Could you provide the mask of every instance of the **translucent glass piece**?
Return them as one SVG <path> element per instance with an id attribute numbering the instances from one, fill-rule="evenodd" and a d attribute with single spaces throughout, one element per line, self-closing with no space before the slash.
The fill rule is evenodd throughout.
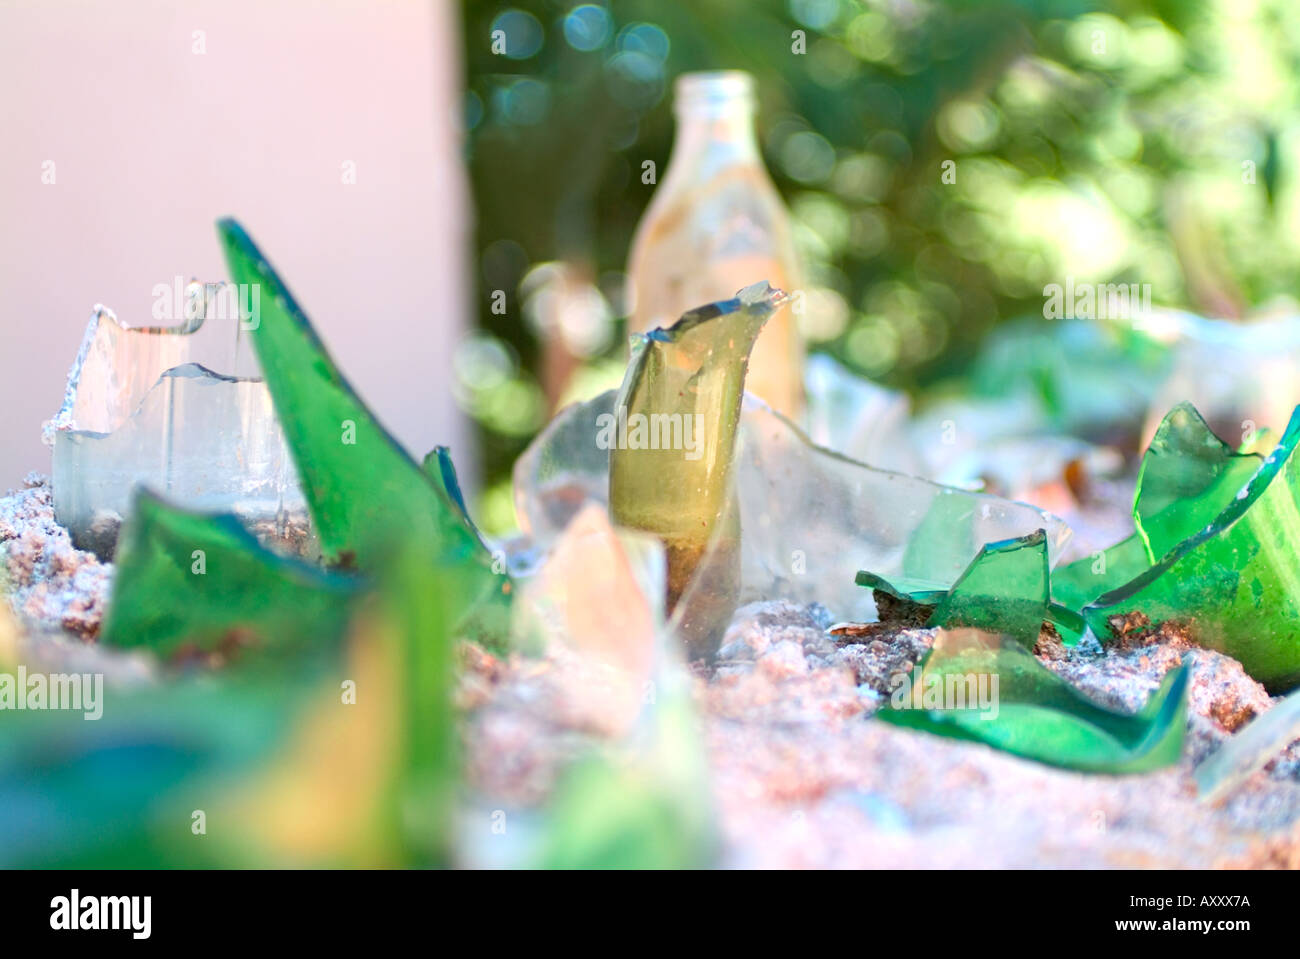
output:
<path id="1" fill-rule="evenodd" d="M 145 648 L 166 657 L 188 646 L 201 653 L 246 647 L 279 652 L 329 644 L 341 636 L 359 585 L 351 578 L 322 571 L 316 566 L 267 551 L 231 514 L 214 515 L 175 509 L 143 489 L 133 503 L 118 552 L 113 592 L 102 635 L 106 645 Z"/>
<path id="2" fill-rule="evenodd" d="M 1263 462 L 1259 455 L 1233 453 L 1208 427 L 1191 404 L 1179 404 L 1166 415 L 1146 451 L 1141 464 L 1133 508 L 1136 532 L 1097 556 L 1085 557 L 1056 571 L 1051 579 L 1054 600 L 1076 610 L 1139 576 L 1181 542 L 1205 529 L 1230 505 Z"/>
<path id="3" fill-rule="evenodd" d="M 1010 636 L 1031 651 L 1036 643 L 1047 612 L 1049 581 L 1049 571 L 1045 532 L 1040 530 L 1025 537 L 986 545 L 937 606 L 928 625 L 948 628 L 973 627 Z"/>
<path id="4" fill-rule="evenodd" d="M 740 602 L 779 598 L 801 603 L 822 603 L 837 620 L 871 620 L 876 612 L 870 592 L 855 585 L 855 572 L 867 568 L 894 583 L 914 581 L 935 592 L 934 602 L 952 586 L 984 544 L 1045 530 L 1049 564 L 1057 562 L 1070 531 L 1059 519 L 1031 506 L 943 486 L 903 474 L 874 469 L 810 443 L 803 433 L 755 398 L 745 396 L 734 459 L 736 497 L 742 529 Z M 548 426 L 515 465 L 515 497 L 521 524 L 542 550 L 550 546 L 561 529 L 586 502 L 606 503 L 607 457 L 592 441 L 602 415 L 612 413 L 616 394 L 609 392 L 587 403 L 568 407 Z"/>
<path id="5" fill-rule="evenodd" d="M 668 167 L 637 229 L 627 265 L 632 311 L 628 329 L 640 333 L 668 325 L 699 305 L 731 297 L 735 291 L 765 279 L 785 291 L 803 288 L 789 215 L 763 164 L 752 122 L 755 105 L 753 76 L 735 70 L 682 74 L 677 78 L 674 104 L 678 127 Z M 749 381 L 751 391 L 791 417 L 798 417 L 802 404 L 803 343 L 793 304 L 776 311 L 753 350 Z"/>
<path id="6" fill-rule="evenodd" d="M 1083 610 L 1088 625 L 1099 638 L 1110 637 L 1116 624 L 1127 622 L 1137 613 L 1153 624 L 1168 621 L 1187 625 L 1198 643 L 1235 657 L 1251 675 L 1273 691 L 1284 690 L 1300 682 L 1300 560 L 1300 469 L 1293 454 L 1300 439 L 1300 408 L 1294 414 L 1278 446 L 1249 481 L 1208 525 L 1173 548 L 1160 561 L 1127 583 L 1104 594 Z"/>
<path id="7" fill-rule="evenodd" d="M 952 738 L 975 741 L 1033 760 L 1082 771 L 1110 773 L 1137 773 L 1172 765 L 1180 758 L 1186 720 L 1186 695 L 1190 672 L 1187 663 L 1169 672 L 1142 710 L 1135 715 L 1121 714 L 1093 703 L 1048 669 L 1015 639 L 970 629 L 939 632 L 928 658 L 909 675 L 898 677 L 888 705 L 874 715 L 885 722 Z"/>
<path id="8" fill-rule="evenodd" d="M 240 312 L 257 304 L 235 302 L 232 286 L 192 284 L 185 290 L 187 321 L 175 327 L 127 327 L 105 308 L 97 306 L 71 371 L 63 406 L 47 426 L 46 439 L 53 446 L 52 468 L 56 516 L 79 546 L 109 557 L 135 486 L 141 483 L 190 507 L 233 512 L 261 534 L 292 542 L 293 549 L 306 550 L 306 515 L 298 485 L 264 384 L 245 339 L 247 322 Z"/>
<path id="9" fill-rule="evenodd" d="M 348 383 L 324 347 L 309 320 L 276 271 L 239 224 L 227 218 L 217 226 L 232 278 L 242 287 L 261 289 L 260 318 L 250 335 L 299 475 L 322 551 L 330 561 L 372 571 L 396 544 L 412 540 L 425 544 L 429 556 L 440 564 L 471 566 L 477 573 L 463 599 L 463 609 L 487 615 L 475 631 L 479 639 L 493 640 L 484 630 L 505 636 L 511 583 L 503 564 L 496 563 L 464 512 L 446 483 L 422 469 L 376 419 Z"/>
<path id="10" fill-rule="evenodd" d="M 1229 796 L 1272 759 L 1300 738 L 1300 692 L 1293 692 L 1256 717 L 1198 766 L 1195 774 L 1199 795 L 1204 801 L 1214 803 Z"/>
<path id="11" fill-rule="evenodd" d="M 595 443 L 609 451 L 610 512 L 615 524 L 655 534 L 665 545 L 667 561 L 667 604 L 671 613 L 696 574 L 702 557 L 716 540 L 711 589 L 695 595 L 713 609 L 698 608 L 692 620 L 698 635 L 691 637 L 692 654 L 709 658 L 734 608 L 739 579 L 740 521 L 732 503 L 732 459 L 750 349 L 767 320 L 788 296 L 761 282 L 740 291 L 736 298 L 689 311 L 674 326 L 633 337 L 633 353 L 612 417 L 605 419 Z"/>
<path id="12" fill-rule="evenodd" d="M 644 699 L 642 694 L 657 667 L 658 640 L 664 627 L 665 570 L 662 544 L 652 536 L 612 528 L 604 508 L 593 503 L 586 506 L 563 533 L 538 573 L 523 582 L 523 599 L 515 606 L 523 645 L 535 635 L 547 643 L 560 642 L 605 669 L 602 674 L 609 687 L 606 709 L 612 732 L 626 732 L 639 713 Z"/>
<path id="13" fill-rule="evenodd" d="M 923 475 L 926 470 L 909 434 L 910 404 L 907 394 L 886 388 L 850 372 L 826 354 L 816 354 L 808 358 L 805 371 L 806 410 L 804 420 L 807 434 L 812 442 L 878 468 Z"/>
<path id="14" fill-rule="evenodd" d="M 1192 403 L 1221 435 L 1234 437 L 1254 427 L 1284 423 L 1300 400 L 1300 316 L 1287 315 L 1238 320 L 1211 319 L 1180 311 L 1162 310 L 1138 318 L 1134 326 L 1168 346 L 1172 362 L 1168 375 L 1155 381 L 1159 385 L 1150 407 L 1156 413 L 1184 400 Z M 1157 428 L 1153 417 L 1147 428 L 1148 435 Z"/>

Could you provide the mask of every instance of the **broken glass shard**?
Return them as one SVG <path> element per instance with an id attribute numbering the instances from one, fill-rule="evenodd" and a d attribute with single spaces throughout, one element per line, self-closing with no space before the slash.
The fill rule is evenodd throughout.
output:
<path id="1" fill-rule="evenodd" d="M 118 552 L 113 592 L 102 633 L 105 644 L 123 647 L 143 647 L 166 657 L 188 647 L 200 652 L 236 652 L 245 646 L 274 652 L 328 646 L 341 635 L 358 588 L 358 581 L 267 550 L 230 514 L 213 515 L 174 508 L 142 489 L 133 503 Z"/>
<path id="2" fill-rule="evenodd" d="M 986 545 L 936 607 L 928 625 L 948 628 L 973 627 L 1010 636 L 1031 651 L 1036 643 L 1047 612 L 1049 581 L 1049 570 L 1045 531 L 1038 530 L 1028 536 Z"/>
<path id="3" fill-rule="evenodd" d="M 1042 763 L 1088 772 L 1138 773 L 1174 764 L 1180 756 L 1184 734 L 1189 667 L 1186 663 L 1169 672 L 1145 706 L 1136 715 L 1118 713 L 1095 704 L 1039 662 L 1022 644 L 1014 639 L 971 629 L 939 632 L 928 658 L 910 674 L 896 676 L 889 704 L 874 715 L 886 722 L 955 739 L 974 741 Z"/>
<path id="4" fill-rule="evenodd" d="M 1142 575 L 1179 543 L 1203 530 L 1230 505 L 1263 461 L 1259 455 L 1235 453 L 1214 434 L 1191 404 L 1179 404 L 1164 417 L 1143 457 L 1133 504 L 1135 533 L 1098 554 L 1080 559 L 1052 573 L 1052 595 L 1057 602 L 1077 611 L 1104 594 Z"/>
<path id="5" fill-rule="evenodd" d="M 52 466 L 56 519 L 68 528 L 75 544 L 109 558 L 135 487 L 142 484 L 191 508 L 234 512 L 262 536 L 303 552 L 309 548 L 305 508 L 270 400 L 247 342 L 245 310 L 257 304 L 236 302 L 229 285 L 192 283 L 185 292 L 185 322 L 173 327 L 130 327 L 104 307 L 96 307 L 70 374 L 63 406 L 46 428 L 46 441 L 53 447 Z"/>
<path id="6" fill-rule="evenodd" d="M 888 389 L 849 371 L 826 354 L 815 354 L 807 358 L 805 369 L 805 422 L 807 434 L 812 442 L 877 468 L 894 470 L 914 475 L 925 475 L 924 461 L 914 446 L 910 433 L 910 402 L 906 393 Z"/>
<path id="7" fill-rule="evenodd" d="M 673 326 L 632 337 L 632 357 L 612 415 L 601 422 L 595 445 L 609 451 L 609 497 L 611 517 L 621 526 L 652 533 L 664 543 L 667 559 L 667 605 L 674 611 L 712 545 L 709 589 L 695 594 L 699 605 L 690 616 L 689 648 L 694 657 L 710 658 L 733 610 L 739 582 L 740 526 L 732 495 L 732 460 L 749 354 L 764 323 L 789 297 L 762 282 L 741 290 L 736 298 L 689 311 Z"/>
<path id="8" fill-rule="evenodd" d="M 634 738 L 631 756 L 619 760 L 597 755 L 578 761 L 562 778 L 550 803 L 545 841 L 536 865 L 541 868 L 634 868 L 653 869 L 706 868 L 713 865 L 719 847 L 705 759 L 687 680 L 679 664 L 659 672 L 654 700 L 647 705 L 645 736 Z"/>
<path id="9" fill-rule="evenodd" d="M 429 544 L 430 555 L 443 565 L 462 563 L 479 570 L 475 581 L 463 598 L 464 610 L 475 612 L 474 632 L 504 633 L 511 585 L 503 563 L 495 562 L 446 484 L 430 476 L 381 425 L 351 387 L 325 349 L 308 318 L 273 267 L 238 223 L 226 218 L 217 227 L 232 278 L 239 285 L 260 290 L 260 315 L 248 330 L 301 481 L 303 492 L 326 559 L 363 570 L 375 569 L 393 545 L 412 539 Z"/>
<path id="10" fill-rule="evenodd" d="M 1071 531 L 1057 518 L 1035 507 L 943 486 L 919 478 L 872 468 L 812 444 L 803 433 L 754 397 L 745 396 L 734 459 L 735 488 L 742 529 L 741 603 L 778 598 L 802 604 L 821 603 L 839 620 L 871 621 L 876 612 L 870 591 L 855 586 L 855 571 L 869 569 L 891 583 L 932 590 L 932 605 L 951 587 L 985 543 L 1015 538 L 1045 529 L 1049 563 L 1057 561 Z M 516 507 L 522 526 L 541 550 L 551 547 L 560 531 L 587 502 L 606 503 L 607 456 L 590 441 L 603 417 L 612 415 L 616 396 L 612 392 L 563 410 L 517 462 L 515 472 Z"/>
<path id="11" fill-rule="evenodd" d="M 1167 621 L 1186 625 L 1197 642 L 1236 658 L 1252 676 L 1273 691 L 1286 690 L 1300 681 L 1300 581 L 1297 577 L 1297 547 L 1300 542 L 1300 469 L 1293 454 L 1300 437 L 1300 412 L 1298 408 L 1278 445 L 1252 477 L 1209 524 L 1173 548 L 1155 564 L 1130 581 L 1098 597 L 1082 611 L 1089 626 L 1099 638 L 1108 638 L 1138 615 L 1154 625 Z"/>
<path id="12" fill-rule="evenodd" d="M 1228 797 L 1292 743 L 1300 739 L 1300 692 L 1293 692 L 1253 719 L 1198 766 L 1195 775 L 1199 796 L 1204 801 L 1212 803 Z"/>

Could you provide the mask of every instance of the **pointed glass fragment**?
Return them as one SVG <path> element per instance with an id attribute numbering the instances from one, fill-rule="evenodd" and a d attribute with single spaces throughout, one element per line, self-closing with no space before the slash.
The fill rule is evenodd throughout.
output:
<path id="1" fill-rule="evenodd" d="M 1197 767 L 1195 775 L 1200 799 L 1212 803 L 1228 797 L 1292 743 L 1300 739 L 1300 692 L 1293 692 L 1253 719 Z"/>
<path id="2" fill-rule="evenodd" d="M 1096 556 L 1085 557 L 1052 573 L 1052 593 L 1056 601 L 1077 611 L 1103 594 L 1139 577 L 1179 543 L 1203 530 L 1228 506 L 1263 463 L 1259 455 L 1234 453 L 1209 428 L 1191 404 L 1179 404 L 1165 416 L 1142 459 L 1134 501 L 1135 533 Z"/>
<path id="3" fill-rule="evenodd" d="M 1198 643 L 1236 658 L 1251 675 L 1273 691 L 1286 690 L 1300 681 L 1300 578 L 1296 577 L 1300 562 L 1300 468 L 1293 454 L 1300 439 L 1300 412 L 1298 408 L 1278 445 L 1252 478 L 1208 525 L 1173 548 L 1160 561 L 1130 581 L 1098 597 L 1082 611 L 1089 626 L 1099 638 L 1106 638 L 1138 613 L 1153 625 L 1168 621 L 1186 624 Z"/>
<path id="4" fill-rule="evenodd" d="M 714 540 L 718 540 L 710 589 L 696 597 L 710 608 L 699 607 L 692 618 L 691 653 L 708 659 L 734 607 L 739 580 L 740 525 L 732 500 L 732 459 L 749 354 L 764 323 L 789 297 L 761 282 L 741 290 L 736 298 L 688 312 L 674 326 L 633 337 L 633 354 L 612 416 L 604 421 L 595 442 L 610 451 L 609 492 L 611 514 L 616 524 L 652 533 L 661 539 L 667 551 L 667 600 L 670 611 L 676 607 Z"/>
<path id="5" fill-rule="evenodd" d="M 937 606 L 928 624 L 947 628 L 970 627 L 1008 635 L 1030 650 L 1035 646 L 1047 612 L 1049 571 L 1045 531 L 1039 530 L 1025 537 L 986 545 Z"/>
<path id="6" fill-rule="evenodd" d="M 267 551 L 233 516 L 196 513 L 171 507 L 144 489 L 138 493 L 118 551 L 113 593 L 101 636 L 106 644 L 122 647 L 142 647 L 166 657 L 188 646 L 204 652 L 246 645 L 277 651 L 327 646 L 341 635 L 359 586 L 355 579 Z"/>
<path id="7" fill-rule="evenodd" d="M 176 327 L 131 327 L 120 323 L 110 309 L 96 307 L 70 374 L 63 406 L 46 428 L 46 440 L 53 448 L 52 464 L 56 519 L 68 528 L 76 546 L 110 557 L 135 486 L 143 484 L 190 508 L 234 512 L 265 538 L 286 542 L 294 551 L 306 550 L 306 514 L 297 483 L 269 397 L 247 343 L 247 324 L 242 311 L 256 308 L 256 301 L 238 304 L 229 285 L 191 283 L 186 292 L 185 321 Z"/>
<path id="8" fill-rule="evenodd" d="M 897 676 L 889 705 L 874 714 L 885 722 L 952 738 L 979 742 L 1032 760 L 1081 771 L 1108 773 L 1137 773 L 1172 765 L 1180 757 L 1185 724 L 1189 666 L 1185 663 L 1166 675 L 1158 690 L 1135 716 L 1118 713 L 1093 703 L 1042 664 L 1016 640 L 970 629 L 940 632 L 927 659 L 910 674 Z"/>
<path id="9" fill-rule="evenodd" d="M 409 538 L 430 544 L 431 555 L 446 564 L 464 563 L 478 568 L 479 575 L 463 597 L 465 607 L 491 613 L 492 629 L 503 627 L 511 584 L 502 564 L 497 566 L 444 483 L 435 481 L 378 422 L 341 374 L 283 281 L 240 225 L 228 218 L 217 225 L 232 278 L 239 284 L 260 290 L 260 318 L 250 336 L 301 480 L 304 495 L 326 558 L 365 570 L 380 564 L 388 548 Z"/>

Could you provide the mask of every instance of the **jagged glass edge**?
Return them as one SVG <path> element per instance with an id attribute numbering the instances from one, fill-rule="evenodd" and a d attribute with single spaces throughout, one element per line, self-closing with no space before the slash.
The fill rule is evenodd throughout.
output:
<path id="1" fill-rule="evenodd" d="M 1150 539 L 1144 524 L 1144 516 L 1148 515 L 1153 521 L 1163 510 L 1145 515 L 1141 509 L 1145 482 L 1151 463 L 1151 449 L 1155 441 L 1154 436 L 1143 456 L 1136 481 L 1131 512 L 1135 527 L 1135 535 L 1145 547 L 1149 561 L 1154 565 L 1157 561 L 1151 548 Z M 1174 414 L 1182 411 L 1191 414 L 1205 433 L 1216 441 L 1227 459 L 1257 459 L 1256 473 L 1264 462 L 1264 457 L 1257 453 L 1234 450 L 1214 432 L 1196 407 L 1188 401 L 1182 401 L 1169 410 L 1157 428 L 1157 435 Z"/>
<path id="2" fill-rule="evenodd" d="M 111 308 L 97 303 L 92 309 L 92 313 L 69 371 L 62 405 L 45 427 L 44 441 L 51 443 L 51 432 L 76 430 L 73 415 L 82 374 L 92 346 L 96 339 L 101 323 L 110 323 L 120 331 L 163 336 L 186 336 L 196 334 L 207 320 L 206 312 L 174 326 L 135 326 L 122 322 Z"/>
<path id="3" fill-rule="evenodd" d="M 1229 505 L 1202 531 L 1187 538 L 1168 551 L 1160 561 L 1142 574 L 1122 585 L 1100 596 L 1081 610 L 1090 628 L 1096 631 L 1097 627 L 1089 613 L 1097 613 L 1130 599 L 1153 582 L 1189 553 L 1233 526 L 1255 503 L 1282 471 L 1300 443 L 1300 405 L 1294 412 L 1278 445 Z M 1104 636 L 1110 636 L 1110 630 L 1105 628 Z"/>

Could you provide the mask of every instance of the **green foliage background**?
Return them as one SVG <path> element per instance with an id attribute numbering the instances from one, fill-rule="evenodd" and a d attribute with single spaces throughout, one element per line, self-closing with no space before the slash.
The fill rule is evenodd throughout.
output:
<path id="1" fill-rule="evenodd" d="M 961 2 L 954 0 L 614 0 L 604 5 L 522 0 L 512 4 L 466 0 L 462 12 L 466 74 L 466 148 L 475 204 L 480 332 L 458 350 L 456 395 L 482 428 L 486 488 L 480 512 L 489 528 L 510 526 L 509 465 L 562 397 L 543 375 L 543 335 L 529 320 L 526 275 L 548 261 L 578 264 L 607 303 L 608 329 L 591 338 L 569 398 L 616 382 L 624 352 L 619 286 L 632 233 L 655 187 L 640 182 L 643 160 L 665 169 L 672 141 L 671 82 L 685 70 L 742 68 L 759 79 L 759 137 L 768 167 L 792 211 L 818 318 L 809 340 L 867 377 L 913 390 L 961 370 L 988 332 L 1008 318 L 1041 312 L 1046 283 L 1149 282 L 1154 303 L 1225 317 L 1292 303 L 1300 200 L 1295 184 L 1300 6 L 1286 0 Z M 492 53 L 493 30 L 503 30 L 507 53 Z M 494 290 L 506 291 L 505 313 L 491 311 Z M 942 172 L 951 159 L 956 183 L 943 183 Z M 793 52 L 801 30 L 806 52 Z"/>

